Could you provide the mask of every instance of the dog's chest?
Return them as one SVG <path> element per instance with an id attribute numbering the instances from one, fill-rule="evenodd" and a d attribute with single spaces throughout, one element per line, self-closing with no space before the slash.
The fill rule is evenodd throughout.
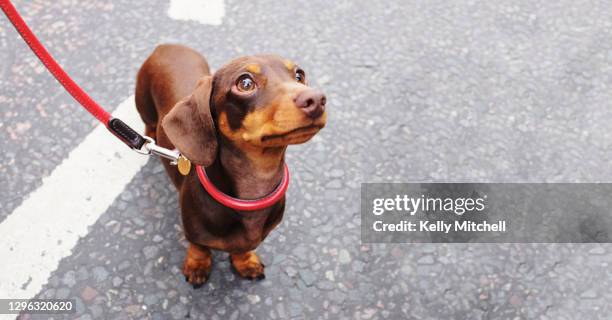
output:
<path id="1" fill-rule="evenodd" d="M 261 242 L 267 233 L 265 229 L 266 223 L 269 217 L 269 214 L 251 213 L 246 213 L 253 216 L 242 217 L 242 223 L 244 230 L 243 236 L 245 240 L 249 243 L 257 243 Z"/>

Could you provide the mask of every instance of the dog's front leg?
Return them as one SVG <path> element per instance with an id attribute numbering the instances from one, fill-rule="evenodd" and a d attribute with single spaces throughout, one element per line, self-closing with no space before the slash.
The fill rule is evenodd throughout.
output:
<path id="1" fill-rule="evenodd" d="M 206 247 L 190 243 L 186 255 L 183 266 L 183 271 L 186 281 L 193 285 L 194 288 L 199 288 L 206 282 L 210 274 L 212 263 L 212 255 L 210 249 Z"/>
<path id="2" fill-rule="evenodd" d="M 264 270 L 264 266 L 261 262 L 260 258 L 256 254 L 254 250 L 241 253 L 231 253 L 230 258 L 232 265 L 241 277 L 253 280 L 255 279 L 260 280 L 265 278 Z"/>

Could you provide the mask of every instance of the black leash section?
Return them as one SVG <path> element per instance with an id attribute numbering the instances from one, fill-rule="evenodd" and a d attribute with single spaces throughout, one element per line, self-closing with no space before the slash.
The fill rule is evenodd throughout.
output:
<path id="1" fill-rule="evenodd" d="M 141 150 L 144 144 L 147 143 L 147 139 L 134 130 L 121 120 L 117 118 L 113 118 L 107 123 L 107 128 L 116 136 L 131 148 L 135 150 Z"/>

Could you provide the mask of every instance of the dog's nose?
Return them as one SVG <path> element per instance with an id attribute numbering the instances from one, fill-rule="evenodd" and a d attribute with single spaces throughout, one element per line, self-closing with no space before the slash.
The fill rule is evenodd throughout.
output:
<path id="1" fill-rule="evenodd" d="M 326 98 L 325 94 L 322 91 L 314 89 L 310 89 L 301 92 L 296 96 L 294 100 L 298 108 L 299 108 L 309 117 L 314 119 L 322 115 L 325 110 Z"/>

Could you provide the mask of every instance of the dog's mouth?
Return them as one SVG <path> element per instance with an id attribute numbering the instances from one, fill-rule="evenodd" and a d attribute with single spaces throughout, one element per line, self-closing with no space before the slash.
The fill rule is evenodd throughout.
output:
<path id="1" fill-rule="evenodd" d="M 289 138 L 298 138 L 302 137 L 311 136 L 317 133 L 323 126 L 313 124 L 311 125 L 297 128 L 287 132 L 279 134 L 268 135 L 261 138 L 261 141 L 264 142 L 274 140 L 281 140 Z"/>

